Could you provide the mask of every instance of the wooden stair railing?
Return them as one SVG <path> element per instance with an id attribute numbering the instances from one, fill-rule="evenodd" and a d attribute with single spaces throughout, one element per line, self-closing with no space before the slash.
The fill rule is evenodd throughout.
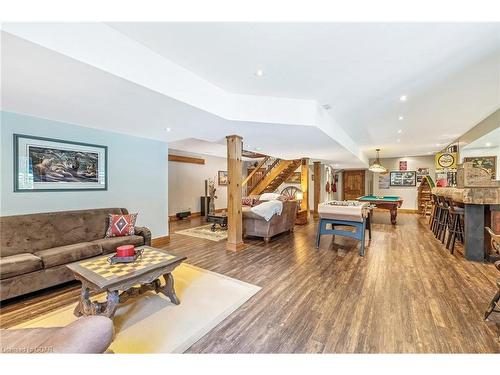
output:
<path id="1" fill-rule="evenodd" d="M 276 191 L 276 189 L 290 177 L 300 165 L 300 160 L 292 160 L 288 167 L 287 167 L 281 172 L 278 175 L 268 186 L 268 187 L 264 189 L 264 192 L 272 192 Z"/>
<path id="2" fill-rule="evenodd" d="M 276 159 L 276 161 L 271 165 L 263 176 L 261 180 L 256 184 L 248 194 L 249 195 L 257 195 L 263 192 L 271 192 L 276 190 L 285 180 L 289 178 L 292 173 L 298 168 L 300 164 L 300 160 L 286 160 Z"/>
<path id="3" fill-rule="evenodd" d="M 280 161 L 280 159 L 277 159 L 273 157 L 269 157 L 267 162 L 271 161 L 271 163 L 268 163 L 264 172 L 257 181 L 254 182 L 253 186 L 248 188 L 248 194 L 260 183 Z"/>
<path id="4" fill-rule="evenodd" d="M 241 187 L 246 186 L 246 185 L 256 172 L 260 170 L 264 164 L 268 161 L 270 157 L 269 156 L 265 156 L 258 164 L 251 172 L 243 181 Z"/>

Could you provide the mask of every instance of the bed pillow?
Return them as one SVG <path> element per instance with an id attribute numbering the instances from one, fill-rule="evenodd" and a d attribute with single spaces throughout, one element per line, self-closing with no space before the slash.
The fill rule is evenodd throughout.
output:
<path id="1" fill-rule="evenodd" d="M 264 201 L 277 200 L 280 195 L 281 194 L 275 193 L 265 193 L 261 195 L 259 199 L 260 201 Z"/>
<path id="2" fill-rule="evenodd" d="M 129 236 L 134 235 L 136 218 L 137 218 L 137 213 L 134 214 L 120 215 L 109 214 L 109 223 L 108 228 L 106 232 L 106 237 L 114 237 Z"/>

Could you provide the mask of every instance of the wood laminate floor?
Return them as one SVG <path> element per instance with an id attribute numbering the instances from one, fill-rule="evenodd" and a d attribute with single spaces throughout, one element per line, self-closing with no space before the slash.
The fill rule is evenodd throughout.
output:
<path id="1" fill-rule="evenodd" d="M 267 244 L 257 239 L 246 240 L 247 247 L 238 253 L 226 252 L 224 240 L 219 243 L 176 234 L 176 230 L 201 225 L 201 218 L 172 223 L 170 244 L 164 247 L 173 253 L 188 256 L 188 263 L 260 286 L 262 290 L 224 321 L 190 348 L 189 353 L 462 353 L 500 353 L 495 323 L 482 321 L 483 311 L 496 290 L 495 281 L 500 275 L 492 264 L 469 262 L 463 256 L 460 247 L 452 256 L 427 228 L 426 220 L 414 214 L 398 214 L 398 225 L 391 226 L 388 212 L 376 212 L 374 216 L 373 235 L 364 258 L 358 256 L 358 242 L 349 238 L 324 236 L 319 251 L 314 246 L 316 222 L 297 227 L 293 235 L 282 235 Z M 46 312 L 77 301 L 79 294 L 78 285 L 71 284 L 5 303 L 1 309 L 1 326 L 5 328 Z"/>

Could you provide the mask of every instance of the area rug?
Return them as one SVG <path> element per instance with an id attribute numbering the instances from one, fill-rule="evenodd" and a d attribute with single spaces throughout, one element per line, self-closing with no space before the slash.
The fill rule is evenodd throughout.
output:
<path id="1" fill-rule="evenodd" d="M 220 229 L 218 225 L 215 232 L 211 232 L 211 224 L 208 225 L 205 225 L 188 229 L 177 231 L 175 233 L 194 237 L 206 239 L 214 241 L 219 241 L 227 239 L 227 230 Z"/>
<path id="2" fill-rule="evenodd" d="M 180 305 L 174 305 L 162 294 L 158 295 L 151 291 L 130 299 L 118 308 L 114 320 L 116 337 L 110 348 L 115 353 L 182 353 L 216 326 L 258 292 L 262 288 L 232 278 L 187 264 L 182 264 L 173 272 L 177 296 L 181 301 Z M 24 328 L 64 326 L 77 319 L 73 314 L 74 305 L 70 305 L 12 328 Z"/>

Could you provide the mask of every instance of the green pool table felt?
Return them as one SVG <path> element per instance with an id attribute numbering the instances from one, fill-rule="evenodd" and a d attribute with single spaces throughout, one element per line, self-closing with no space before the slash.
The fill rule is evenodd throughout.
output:
<path id="1" fill-rule="evenodd" d="M 358 198 L 358 200 L 367 201 L 397 201 L 401 200 L 401 198 L 397 196 L 387 196 L 379 197 L 371 195 L 366 195 L 368 196 L 363 196 Z"/>

